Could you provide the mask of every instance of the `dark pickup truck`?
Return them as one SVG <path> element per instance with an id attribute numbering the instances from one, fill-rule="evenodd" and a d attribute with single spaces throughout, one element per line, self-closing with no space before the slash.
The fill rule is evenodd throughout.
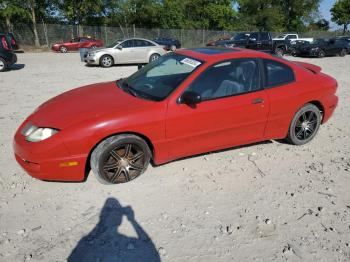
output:
<path id="1" fill-rule="evenodd" d="M 225 42 L 225 46 L 230 47 L 239 47 L 243 48 L 252 49 L 265 52 L 273 53 L 281 57 L 286 52 L 288 48 L 288 44 L 286 40 L 280 40 L 274 41 L 270 33 L 268 32 L 252 32 L 250 33 L 239 33 L 234 37 L 232 39 Z"/>

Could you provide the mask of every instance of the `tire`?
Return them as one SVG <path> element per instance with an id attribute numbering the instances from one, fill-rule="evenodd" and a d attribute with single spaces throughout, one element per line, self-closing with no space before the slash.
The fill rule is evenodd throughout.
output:
<path id="1" fill-rule="evenodd" d="M 67 53 L 68 50 L 66 46 L 61 46 L 59 50 L 60 50 L 61 53 Z"/>
<path id="2" fill-rule="evenodd" d="M 161 56 L 159 54 L 155 53 L 156 54 L 152 54 L 149 59 L 149 62 L 152 62 L 159 58 Z"/>
<path id="3" fill-rule="evenodd" d="M 320 50 L 318 54 L 318 57 L 321 58 L 325 57 L 326 55 L 326 53 L 322 50 Z"/>
<path id="4" fill-rule="evenodd" d="M 7 67 L 6 63 L 4 59 L 0 57 L 0 72 L 2 72 L 6 70 L 7 68 Z"/>
<path id="5" fill-rule="evenodd" d="M 281 48 L 277 48 L 275 49 L 275 53 L 278 57 L 282 57 L 284 54 L 284 50 Z"/>
<path id="6" fill-rule="evenodd" d="M 286 140 L 290 143 L 296 145 L 303 145 L 311 141 L 315 136 L 318 130 L 322 120 L 322 115 L 318 107 L 312 104 L 307 104 L 297 111 L 291 122 Z"/>
<path id="7" fill-rule="evenodd" d="M 342 49 L 339 54 L 340 57 L 342 57 L 346 56 L 347 52 L 347 50 L 346 49 Z"/>
<path id="8" fill-rule="evenodd" d="M 100 66 L 105 67 L 103 68 L 108 68 L 114 65 L 114 60 L 112 56 L 108 55 L 103 55 L 100 59 Z"/>
<path id="9" fill-rule="evenodd" d="M 110 137 L 102 141 L 92 152 L 90 162 L 91 168 L 98 181 L 104 184 L 115 184 L 128 182 L 136 178 L 146 171 L 151 159 L 151 152 L 146 142 L 138 136 L 129 134 L 122 135 L 118 135 Z"/>

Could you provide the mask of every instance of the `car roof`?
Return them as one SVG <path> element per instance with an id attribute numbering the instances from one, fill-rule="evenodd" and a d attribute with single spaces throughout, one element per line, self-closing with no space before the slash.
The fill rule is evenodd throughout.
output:
<path id="1" fill-rule="evenodd" d="M 211 62 L 219 61 L 227 59 L 239 58 L 250 57 L 254 57 L 269 58 L 272 56 L 269 54 L 249 49 L 234 48 L 218 47 L 200 47 L 202 48 L 183 49 L 179 49 L 175 51 L 176 53 L 191 57 L 202 61 Z"/>
<path id="2" fill-rule="evenodd" d="M 121 41 L 123 42 L 129 40 L 142 40 L 150 42 L 156 45 L 159 45 L 157 43 L 152 40 L 143 38 L 138 38 L 134 37 L 136 38 L 127 38 Z"/>

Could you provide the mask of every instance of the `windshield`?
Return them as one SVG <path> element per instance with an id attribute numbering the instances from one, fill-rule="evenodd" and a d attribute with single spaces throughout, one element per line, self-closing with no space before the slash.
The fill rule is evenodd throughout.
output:
<path id="1" fill-rule="evenodd" d="M 124 40 L 118 40 L 116 41 L 111 44 L 107 46 L 107 48 L 111 48 L 115 47 L 115 46 L 123 41 Z"/>
<path id="2" fill-rule="evenodd" d="M 321 39 L 316 39 L 312 41 L 311 44 L 321 44 L 325 42 L 325 40 Z"/>
<path id="3" fill-rule="evenodd" d="M 173 54 L 166 55 L 159 58 L 153 62 L 147 65 L 129 77 L 121 80 L 117 83 L 123 90 L 137 97 L 140 97 L 148 100 L 159 101 L 164 99 L 173 91 L 197 68 L 202 64 L 202 62 L 192 58 L 178 54 L 172 53 Z"/>
<path id="4" fill-rule="evenodd" d="M 249 36 L 249 34 L 242 33 L 238 33 L 240 34 L 235 35 L 233 39 L 234 40 L 238 41 L 247 40 Z"/>

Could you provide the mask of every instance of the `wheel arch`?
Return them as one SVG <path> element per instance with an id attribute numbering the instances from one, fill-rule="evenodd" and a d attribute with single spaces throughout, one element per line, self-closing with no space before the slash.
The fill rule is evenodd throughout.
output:
<path id="1" fill-rule="evenodd" d="M 130 131 L 124 131 L 126 132 L 121 132 L 110 134 L 98 140 L 90 150 L 88 156 L 86 160 L 85 167 L 84 177 L 84 181 L 86 180 L 90 170 L 91 170 L 90 162 L 91 156 L 92 153 L 99 144 L 103 141 L 113 136 L 122 135 L 134 135 L 139 137 L 143 139 L 147 144 L 151 152 L 151 160 L 153 163 L 155 153 L 154 146 L 150 139 L 145 135 L 138 132 Z"/>
<path id="2" fill-rule="evenodd" d="M 323 124 L 323 117 L 325 113 L 325 108 L 323 104 L 318 100 L 311 100 L 313 101 L 309 101 L 305 103 L 300 108 L 304 107 L 307 104 L 311 104 L 315 106 L 319 109 L 322 116 L 322 120 L 321 124 Z"/>

